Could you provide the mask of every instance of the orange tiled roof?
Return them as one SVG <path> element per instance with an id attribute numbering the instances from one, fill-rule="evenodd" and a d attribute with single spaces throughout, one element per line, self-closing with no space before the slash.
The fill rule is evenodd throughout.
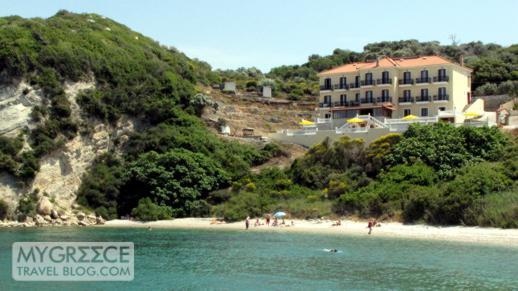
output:
<path id="1" fill-rule="evenodd" d="M 396 58 L 384 57 L 378 61 L 365 62 L 357 63 L 353 63 L 344 65 L 321 72 L 319 75 L 330 75 L 340 73 L 346 73 L 355 72 L 360 70 L 364 70 L 378 68 L 392 68 L 396 67 L 401 68 L 405 68 L 423 66 L 429 65 L 452 64 L 456 64 L 442 57 L 438 56 L 421 56 L 423 57 L 401 58 Z"/>

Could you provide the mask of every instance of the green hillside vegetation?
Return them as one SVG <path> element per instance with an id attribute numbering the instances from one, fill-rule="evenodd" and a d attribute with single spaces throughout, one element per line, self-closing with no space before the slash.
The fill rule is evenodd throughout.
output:
<path id="1" fill-rule="evenodd" d="M 267 169 L 258 175 L 246 177 L 234 183 L 231 190 L 220 191 L 211 195 L 209 199 L 212 203 L 219 204 L 213 211 L 230 220 L 242 219 L 248 215 L 257 215 L 282 209 L 299 217 L 310 218 L 331 215 L 339 215 L 398 220 L 408 223 L 421 222 L 432 224 L 456 225 L 460 224 L 502 227 L 518 227 L 518 175 L 517 142 L 494 128 L 455 127 L 447 124 L 426 125 L 413 125 L 403 134 L 390 134 L 366 146 L 361 140 L 344 137 L 333 143 L 326 141 L 311 148 L 305 156 L 295 161 L 287 171 Z"/>
<path id="2" fill-rule="evenodd" d="M 78 202 L 109 218 L 130 214 L 142 198 L 150 198 L 156 205 L 166 207 L 173 217 L 191 215 L 206 208 L 199 200 L 207 196 L 209 192 L 230 185 L 230 180 L 246 175 L 250 167 L 264 162 L 272 155 L 271 151 L 231 142 L 224 142 L 209 132 L 197 116 L 205 104 L 191 101 L 197 92 L 196 85 L 218 82 L 219 78 L 206 63 L 190 59 L 175 49 L 166 47 L 109 19 L 93 14 L 77 14 L 61 11 L 49 19 L 10 17 L 0 18 L 0 73 L 2 84 L 25 77 L 33 87 L 42 89 L 45 97 L 44 104 L 35 108 L 32 117 L 37 124 L 36 128 L 25 133 L 32 149 L 22 152 L 23 137 L 12 139 L 1 137 L 0 142 L 0 168 L 26 182 L 30 181 L 38 170 L 40 157 L 57 149 L 80 132 L 87 134 L 88 124 L 79 124 L 71 116 L 70 104 L 63 90 L 63 82 L 96 79 L 96 89 L 84 92 L 77 99 L 85 115 L 114 123 L 124 114 L 138 119 L 147 127 L 144 131 L 133 134 L 122 154 L 111 152 L 99 158 L 86 177 L 78 193 Z"/>

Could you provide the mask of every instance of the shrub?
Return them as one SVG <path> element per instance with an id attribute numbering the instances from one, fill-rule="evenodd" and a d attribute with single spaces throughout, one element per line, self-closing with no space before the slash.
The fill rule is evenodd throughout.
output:
<path id="1" fill-rule="evenodd" d="M 19 220 L 24 220 L 26 216 L 31 216 L 31 217 L 36 215 L 36 210 L 38 199 L 38 193 L 39 192 L 36 191 L 29 193 L 22 197 L 19 201 L 16 211 Z"/>
<path id="2" fill-rule="evenodd" d="M 132 216 L 142 221 L 153 221 L 157 220 L 170 219 L 172 216 L 172 211 L 171 207 L 160 205 L 155 204 L 149 197 L 139 199 L 138 206 L 131 211 Z"/>
<path id="3" fill-rule="evenodd" d="M 464 223 L 471 225 L 477 225 L 489 227 L 512 228 L 518 228 L 518 193 L 515 189 L 511 191 L 496 193 L 492 193 L 479 199 L 464 212 Z"/>

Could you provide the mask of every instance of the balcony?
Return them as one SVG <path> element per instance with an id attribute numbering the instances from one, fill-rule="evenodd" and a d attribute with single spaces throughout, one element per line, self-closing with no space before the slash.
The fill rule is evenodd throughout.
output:
<path id="1" fill-rule="evenodd" d="M 374 103 L 375 101 L 375 99 L 373 98 L 362 98 L 360 101 L 361 105 L 362 104 Z"/>
<path id="2" fill-rule="evenodd" d="M 392 79 L 377 79 L 377 85 L 388 85 L 392 84 Z"/>
<path id="3" fill-rule="evenodd" d="M 434 95 L 433 100 L 435 102 L 445 102 L 449 101 L 449 95 L 445 94 L 446 95 Z"/>
<path id="4" fill-rule="evenodd" d="M 320 90 L 323 91 L 328 91 L 333 90 L 331 85 L 320 85 Z"/>
<path id="5" fill-rule="evenodd" d="M 377 97 L 376 102 L 379 103 L 392 103 L 392 97 L 388 96 L 380 96 L 382 97 Z"/>
<path id="6" fill-rule="evenodd" d="M 416 84 L 426 84 L 431 83 L 431 78 L 427 77 L 428 78 L 416 78 L 415 80 Z"/>
<path id="7" fill-rule="evenodd" d="M 361 82 L 361 86 L 370 86 L 374 85 L 374 80 L 362 80 Z"/>
<path id="8" fill-rule="evenodd" d="M 356 89 L 360 87 L 360 83 L 350 83 L 349 86 L 350 89 Z"/>
<path id="9" fill-rule="evenodd" d="M 332 103 L 327 103 L 323 102 L 325 103 L 319 103 L 319 107 L 322 108 L 329 108 L 333 107 Z"/>
<path id="10" fill-rule="evenodd" d="M 399 99 L 398 97 L 398 102 L 399 104 L 408 103 L 412 103 L 414 102 L 414 98 L 412 97 L 400 97 Z"/>
<path id="11" fill-rule="evenodd" d="M 403 79 L 398 81 L 399 85 L 412 85 L 414 84 L 414 80 L 412 79 Z"/>
<path id="12" fill-rule="evenodd" d="M 430 102 L 431 100 L 431 96 L 417 96 L 415 100 L 417 102 Z"/>
<path id="13" fill-rule="evenodd" d="M 436 76 L 438 77 L 434 77 L 433 80 L 434 83 L 445 82 L 449 82 L 449 76 Z"/>
<path id="14" fill-rule="evenodd" d="M 334 87 L 335 90 L 345 90 L 349 89 L 349 86 L 346 84 L 335 84 Z"/>

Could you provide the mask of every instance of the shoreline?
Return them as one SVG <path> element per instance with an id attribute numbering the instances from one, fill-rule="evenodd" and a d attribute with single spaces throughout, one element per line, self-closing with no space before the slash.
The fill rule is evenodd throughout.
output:
<path id="1" fill-rule="evenodd" d="M 245 221 L 231 223 L 211 224 L 211 218 L 178 218 L 180 219 L 143 222 L 124 220 L 111 220 L 102 225 L 93 226 L 103 228 L 132 228 L 187 229 L 227 230 L 242 231 L 258 231 L 303 233 L 322 234 L 349 235 L 371 237 L 378 237 L 412 239 L 430 241 L 460 242 L 493 245 L 518 247 L 518 229 L 507 229 L 457 226 L 434 226 L 418 224 L 414 225 L 407 225 L 396 222 L 382 222 L 380 226 L 374 227 L 371 236 L 368 235 L 367 221 L 341 220 L 342 226 L 331 226 L 335 221 L 325 220 L 321 221 L 311 220 L 293 220 L 295 226 L 282 226 L 275 227 L 262 225 L 257 227 L 254 226 L 255 220 L 251 220 L 249 229 L 245 230 Z M 286 224 L 288 225 L 292 220 L 286 220 Z"/>
<path id="2" fill-rule="evenodd" d="M 9 229 L 43 227 L 76 227 L 99 228 L 142 228 L 161 229 L 200 229 L 209 230 L 254 231 L 288 233 L 303 233 L 352 236 L 395 238 L 431 241 L 457 242 L 514 247 L 518 247 L 518 229 L 506 229 L 472 226 L 434 226 L 422 224 L 405 224 L 398 222 L 381 222 L 379 226 L 374 227 L 371 235 L 368 235 L 367 221 L 341 219 L 341 226 L 331 226 L 337 220 L 316 220 L 286 219 L 286 226 L 279 226 L 275 227 L 262 225 L 254 227 L 255 220 L 251 218 L 249 230 L 245 230 L 245 221 L 241 221 L 229 223 L 214 223 L 213 218 L 177 218 L 177 219 L 146 222 L 119 219 L 107 221 L 102 224 L 79 225 L 49 224 L 39 226 L 33 225 L 28 227 L 25 223 L 11 222 L 0 222 L 0 230 Z M 294 227 L 289 224 L 294 221 Z"/>

